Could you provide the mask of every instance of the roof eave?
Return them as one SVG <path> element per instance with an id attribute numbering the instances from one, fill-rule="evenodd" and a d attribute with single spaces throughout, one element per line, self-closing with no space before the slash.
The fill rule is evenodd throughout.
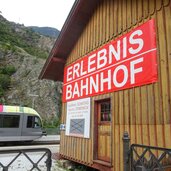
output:
<path id="1" fill-rule="evenodd" d="M 89 20 L 92 14 L 92 12 L 96 6 L 98 0 L 92 0 L 94 1 L 88 0 L 76 0 L 66 20 L 58 37 L 50 53 L 48 58 L 45 63 L 41 72 L 39 76 L 39 79 L 48 79 L 56 81 L 62 81 L 61 76 L 59 77 L 55 75 L 55 73 L 63 76 L 63 72 L 65 64 L 66 61 L 73 47 Z M 63 62 L 59 61 L 54 64 L 54 58 L 62 59 Z M 59 68 L 55 68 L 55 66 L 62 66 L 59 71 Z M 53 68 L 54 69 L 51 69 L 49 68 Z"/>

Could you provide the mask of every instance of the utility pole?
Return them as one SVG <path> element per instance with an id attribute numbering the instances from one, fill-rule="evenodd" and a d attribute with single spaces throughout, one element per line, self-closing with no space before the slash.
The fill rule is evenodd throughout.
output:
<path id="1" fill-rule="evenodd" d="M 30 97 L 32 97 L 32 107 L 34 110 L 35 98 L 39 96 L 40 95 L 33 94 L 29 94 Z"/>

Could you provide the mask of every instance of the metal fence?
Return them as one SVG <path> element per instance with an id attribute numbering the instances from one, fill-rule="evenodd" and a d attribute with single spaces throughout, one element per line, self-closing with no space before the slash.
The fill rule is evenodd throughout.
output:
<path id="1" fill-rule="evenodd" d="M 140 171 L 138 170 L 145 171 L 171 171 L 171 149 L 162 148 L 149 146 L 134 144 L 132 145 L 131 146 L 131 151 L 130 155 L 131 159 L 131 170 L 134 171 Z"/>
<path id="2" fill-rule="evenodd" d="M 123 148 L 124 166 L 124 171 L 171 171 L 171 149 L 157 147 L 141 145 L 139 144 L 132 144 L 130 147 L 130 140 L 129 136 L 127 132 L 125 132 L 123 138 Z"/>
<path id="3" fill-rule="evenodd" d="M 36 149 L 28 149 L 10 150 L 0 150 L 0 171 L 11 171 L 9 170 L 18 171 L 38 171 L 50 171 L 51 169 L 52 161 L 51 157 L 52 155 L 50 150 L 46 148 L 40 148 Z"/>

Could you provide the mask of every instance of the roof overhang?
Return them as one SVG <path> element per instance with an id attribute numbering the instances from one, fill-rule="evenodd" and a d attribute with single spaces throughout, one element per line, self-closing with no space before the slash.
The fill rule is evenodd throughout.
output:
<path id="1" fill-rule="evenodd" d="M 47 59 L 39 76 L 39 79 L 48 79 L 56 81 L 63 81 L 64 67 L 67 59 L 71 51 L 82 32 L 92 15 L 94 10 L 97 6 L 98 0 L 76 0 L 66 20 L 58 37 L 49 55 L 48 59 Z"/>

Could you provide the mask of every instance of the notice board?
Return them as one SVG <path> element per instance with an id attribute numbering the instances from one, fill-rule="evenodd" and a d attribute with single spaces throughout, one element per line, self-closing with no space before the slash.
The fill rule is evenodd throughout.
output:
<path id="1" fill-rule="evenodd" d="M 66 135 L 71 136 L 81 137 L 88 138 L 90 137 L 90 98 L 83 98 L 85 99 L 76 100 L 68 102 L 67 103 L 67 110 L 66 127 Z"/>

